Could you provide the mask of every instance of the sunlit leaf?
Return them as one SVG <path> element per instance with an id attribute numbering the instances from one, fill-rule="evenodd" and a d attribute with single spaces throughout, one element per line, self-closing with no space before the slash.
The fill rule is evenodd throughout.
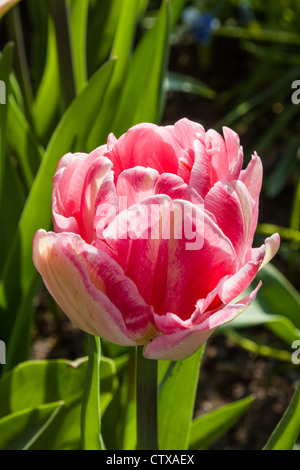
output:
<path id="1" fill-rule="evenodd" d="M 300 381 L 298 386 L 286 411 L 265 446 L 263 450 L 292 450 L 300 432 Z"/>
<path id="2" fill-rule="evenodd" d="M 0 420 L 0 450 L 25 450 L 30 448 L 38 438 L 47 428 L 55 418 L 64 404 L 63 402 L 50 403 L 52 404 L 43 405 L 30 409 L 20 411 L 6 416 Z"/>
<path id="3" fill-rule="evenodd" d="M 231 427 L 234 425 L 247 410 L 253 401 L 253 397 L 250 396 L 235 402 L 223 406 L 196 418 L 193 422 L 191 428 L 191 432 L 189 442 L 189 449 L 195 449 L 197 450 L 206 449 L 214 443 L 219 438 Z"/>
<path id="4" fill-rule="evenodd" d="M 113 60 L 97 71 L 82 92 L 71 105 L 58 126 L 47 148 L 38 173 L 36 177 L 17 228 L 15 237 L 4 268 L 0 288 L 0 303 L 1 333 L 3 340 L 9 345 L 8 349 L 7 368 L 11 367 L 19 362 L 28 358 L 31 335 L 31 327 L 30 308 L 34 291 L 39 280 L 32 261 L 32 240 L 35 232 L 40 228 L 51 229 L 51 203 L 52 181 L 58 161 L 66 153 L 70 151 L 80 151 L 89 132 L 93 121 L 101 105 L 104 94 L 114 66 Z"/>
<path id="5" fill-rule="evenodd" d="M 183 450 L 188 448 L 189 439 L 197 387 L 200 367 L 200 363 L 204 348 L 203 347 L 189 358 L 175 363 L 169 363 L 161 360 L 160 362 L 165 374 L 160 373 L 160 383 L 158 401 L 158 426 L 159 448 L 166 450 Z"/>

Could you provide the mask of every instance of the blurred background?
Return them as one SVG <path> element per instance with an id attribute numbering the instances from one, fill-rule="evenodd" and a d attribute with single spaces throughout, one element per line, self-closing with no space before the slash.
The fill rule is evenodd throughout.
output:
<path id="1" fill-rule="evenodd" d="M 271 0 L 264 2 L 253 0 L 169 0 L 140 0 L 131 3 L 125 0 L 85 0 L 51 1 L 21 0 L 2 17 L 0 24 L 0 79 L 6 83 L 6 105 L 0 105 L 1 125 L 0 206 L 1 236 L 0 338 L 6 342 L 8 354 L 6 372 L 24 360 L 64 358 L 74 360 L 86 354 L 84 335 L 69 322 L 45 290 L 31 263 L 31 240 L 36 229 L 51 227 L 50 199 L 52 179 L 57 162 L 68 151 L 89 151 L 104 143 L 108 133 L 113 130 L 118 137 L 136 122 L 151 121 L 165 126 L 185 117 L 222 132 L 222 126 L 231 127 L 239 134 L 246 164 L 255 150 L 261 158 L 265 169 L 255 246 L 259 246 L 266 237 L 277 231 L 282 238 L 280 251 L 272 262 L 260 275 L 263 285 L 256 301 L 239 320 L 217 332 L 208 343 L 202 363 L 195 412 L 197 416 L 251 395 L 255 399 L 251 407 L 227 432 L 210 443 L 211 449 L 261 449 L 290 402 L 299 378 L 299 365 L 292 362 L 292 343 L 300 339 L 300 92 L 300 22 L 300 0 Z M 104 355 L 115 357 L 126 352 L 104 342 Z"/>

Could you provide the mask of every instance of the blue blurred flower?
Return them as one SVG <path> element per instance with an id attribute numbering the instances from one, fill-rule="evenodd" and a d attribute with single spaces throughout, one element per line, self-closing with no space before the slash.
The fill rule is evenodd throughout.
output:
<path id="1" fill-rule="evenodd" d="M 210 41 L 213 31 L 219 27 L 220 23 L 218 19 L 208 12 L 200 13 L 198 9 L 194 7 L 187 7 L 183 12 L 183 19 L 184 23 L 188 26 L 196 41 L 200 43 L 207 43 Z"/>

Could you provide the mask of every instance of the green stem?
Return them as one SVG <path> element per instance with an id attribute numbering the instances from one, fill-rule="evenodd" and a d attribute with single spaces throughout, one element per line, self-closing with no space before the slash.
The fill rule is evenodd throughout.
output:
<path id="1" fill-rule="evenodd" d="M 143 355 L 143 346 L 137 346 L 137 359 L 136 363 L 137 367 L 137 378 L 136 382 L 137 400 L 137 446 L 138 450 L 158 450 L 157 414 L 157 396 L 158 392 L 157 381 L 157 374 L 158 362 L 155 360 L 145 359 Z"/>
<path id="2" fill-rule="evenodd" d="M 82 450 L 101 450 L 104 448 L 101 435 L 101 425 L 100 402 L 100 364 L 101 352 L 100 339 L 91 335 L 88 335 L 88 348 L 89 358 L 83 397 L 81 416 L 81 432 Z"/>

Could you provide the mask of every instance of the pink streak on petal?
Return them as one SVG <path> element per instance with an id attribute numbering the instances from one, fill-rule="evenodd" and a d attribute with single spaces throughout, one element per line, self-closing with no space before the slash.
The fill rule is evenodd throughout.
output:
<path id="1" fill-rule="evenodd" d="M 208 192 L 211 187 L 212 183 L 211 157 L 206 148 L 200 140 L 196 140 L 194 144 L 195 161 L 191 173 L 190 178 L 189 185 L 196 190 L 201 197 L 204 198 Z"/>
<path id="2" fill-rule="evenodd" d="M 190 120 L 186 118 L 183 118 L 175 123 L 174 128 L 176 137 L 182 147 L 187 150 L 189 149 L 193 149 L 194 145 L 194 142 L 197 138 L 197 134 L 201 135 L 204 139 L 205 132 L 203 126 Z"/>
<path id="3" fill-rule="evenodd" d="M 156 183 L 154 189 L 154 194 L 164 194 L 169 196 L 172 200 L 179 199 L 183 199 L 191 202 L 194 204 L 199 205 L 203 210 L 203 200 L 202 198 L 195 189 L 185 183 L 179 176 L 168 173 L 164 173 L 157 178 Z"/>
<path id="4" fill-rule="evenodd" d="M 261 282 L 255 290 L 251 292 L 248 296 L 233 305 L 229 305 L 208 316 L 203 322 L 185 330 L 181 329 L 173 333 L 160 336 L 156 338 L 145 347 L 144 356 L 149 359 L 172 360 L 182 360 L 188 357 L 198 350 L 203 345 L 218 326 L 230 322 L 245 310 L 253 301 L 261 285 Z"/>
<path id="5" fill-rule="evenodd" d="M 205 141 L 205 145 L 211 156 L 211 185 L 218 181 L 227 180 L 229 172 L 229 164 L 227 152 L 224 139 L 219 133 L 212 129 L 210 129 L 206 132 Z"/>
<path id="6" fill-rule="evenodd" d="M 72 218 L 77 221 L 78 230 L 75 232 L 80 231 L 80 212 L 82 192 L 86 175 L 90 167 L 95 159 L 104 154 L 106 150 L 106 146 L 102 146 L 95 150 L 89 154 L 79 153 L 65 155 L 60 161 L 57 167 L 53 182 L 52 203 L 52 207 L 55 229 L 62 231 L 68 226 L 67 222 L 62 218 Z M 74 220 L 71 225 L 74 227 Z M 62 217 L 55 217 L 58 215 Z"/>
<path id="7" fill-rule="evenodd" d="M 160 173 L 166 172 L 177 173 L 178 167 L 178 161 L 182 151 L 182 148 L 174 136 L 174 132 L 172 127 L 160 127 L 156 125 L 148 123 L 135 125 L 118 139 L 117 143 L 113 144 L 112 150 L 105 155 L 112 160 L 116 180 L 122 171 L 139 166 L 150 167 L 156 170 Z"/>
<path id="8" fill-rule="evenodd" d="M 226 275 L 235 273 L 237 265 L 237 258 L 231 243 L 214 223 L 209 216 L 196 206 L 187 201 L 179 200 L 171 201 L 167 196 L 159 195 L 144 200 L 140 203 L 121 213 L 117 217 L 114 224 L 110 225 L 104 232 L 105 239 L 112 250 L 112 256 L 122 267 L 126 275 L 135 282 L 141 295 L 149 305 L 153 305 L 155 312 L 162 315 L 169 311 L 179 316 L 184 320 L 190 317 L 198 299 L 206 296 L 218 283 L 220 279 Z M 156 205 L 157 212 L 149 213 L 149 207 Z M 132 235 L 128 237 L 128 226 L 133 229 Z M 136 228 L 132 225 L 134 221 L 138 222 Z M 116 225 L 119 230 L 118 237 L 116 234 Z M 135 212 L 140 215 L 135 218 Z M 189 227 L 192 233 L 187 233 Z"/>
<path id="9" fill-rule="evenodd" d="M 152 328 L 150 320 L 151 310 L 140 297 L 133 283 L 125 277 L 121 268 L 109 258 L 106 254 L 87 244 L 78 236 L 64 233 L 56 234 L 40 230 L 35 235 L 33 245 L 33 258 L 35 266 L 42 276 L 48 290 L 69 318 L 80 328 L 92 334 L 100 336 L 120 345 L 134 345 L 134 339 L 141 338 Z"/>
<path id="10" fill-rule="evenodd" d="M 120 203 L 120 211 L 124 210 L 133 205 L 141 201 L 145 198 L 154 194 L 154 189 L 156 181 L 159 175 L 158 171 L 151 168 L 146 168 L 138 165 L 137 167 L 123 171 L 119 176 L 116 186 L 117 193 Z"/>
<path id="11" fill-rule="evenodd" d="M 80 212 L 80 218 L 81 236 L 87 243 L 91 243 L 95 238 L 96 235 L 94 227 L 94 220 L 96 209 L 96 201 L 99 191 L 108 175 L 111 170 L 112 164 L 110 160 L 104 157 L 98 157 L 91 165 L 86 175 L 82 194 Z"/>
<path id="12" fill-rule="evenodd" d="M 222 182 L 216 183 L 206 196 L 205 201 L 205 208 L 215 216 L 218 225 L 223 232 L 231 241 L 236 251 L 238 258 L 242 261 L 248 242 L 249 233 L 251 228 L 252 220 L 252 209 L 251 198 L 244 184 L 239 181 L 232 182 L 234 183 Z"/>
<path id="13" fill-rule="evenodd" d="M 242 150 L 240 146 L 240 140 L 238 134 L 231 129 L 227 127 L 223 127 L 223 132 L 225 143 L 227 155 L 229 166 L 229 180 L 233 180 L 238 179 L 242 166 L 243 162 L 243 154 Z"/>
<path id="14" fill-rule="evenodd" d="M 265 254 L 261 264 L 260 265 L 259 269 L 262 269 L 275 255 L 279 249 L 280 245 L 280 237 L 278 233 L 276 233 L 269 237 L 267 238 L 264 243 L 265 247 Z"/>

